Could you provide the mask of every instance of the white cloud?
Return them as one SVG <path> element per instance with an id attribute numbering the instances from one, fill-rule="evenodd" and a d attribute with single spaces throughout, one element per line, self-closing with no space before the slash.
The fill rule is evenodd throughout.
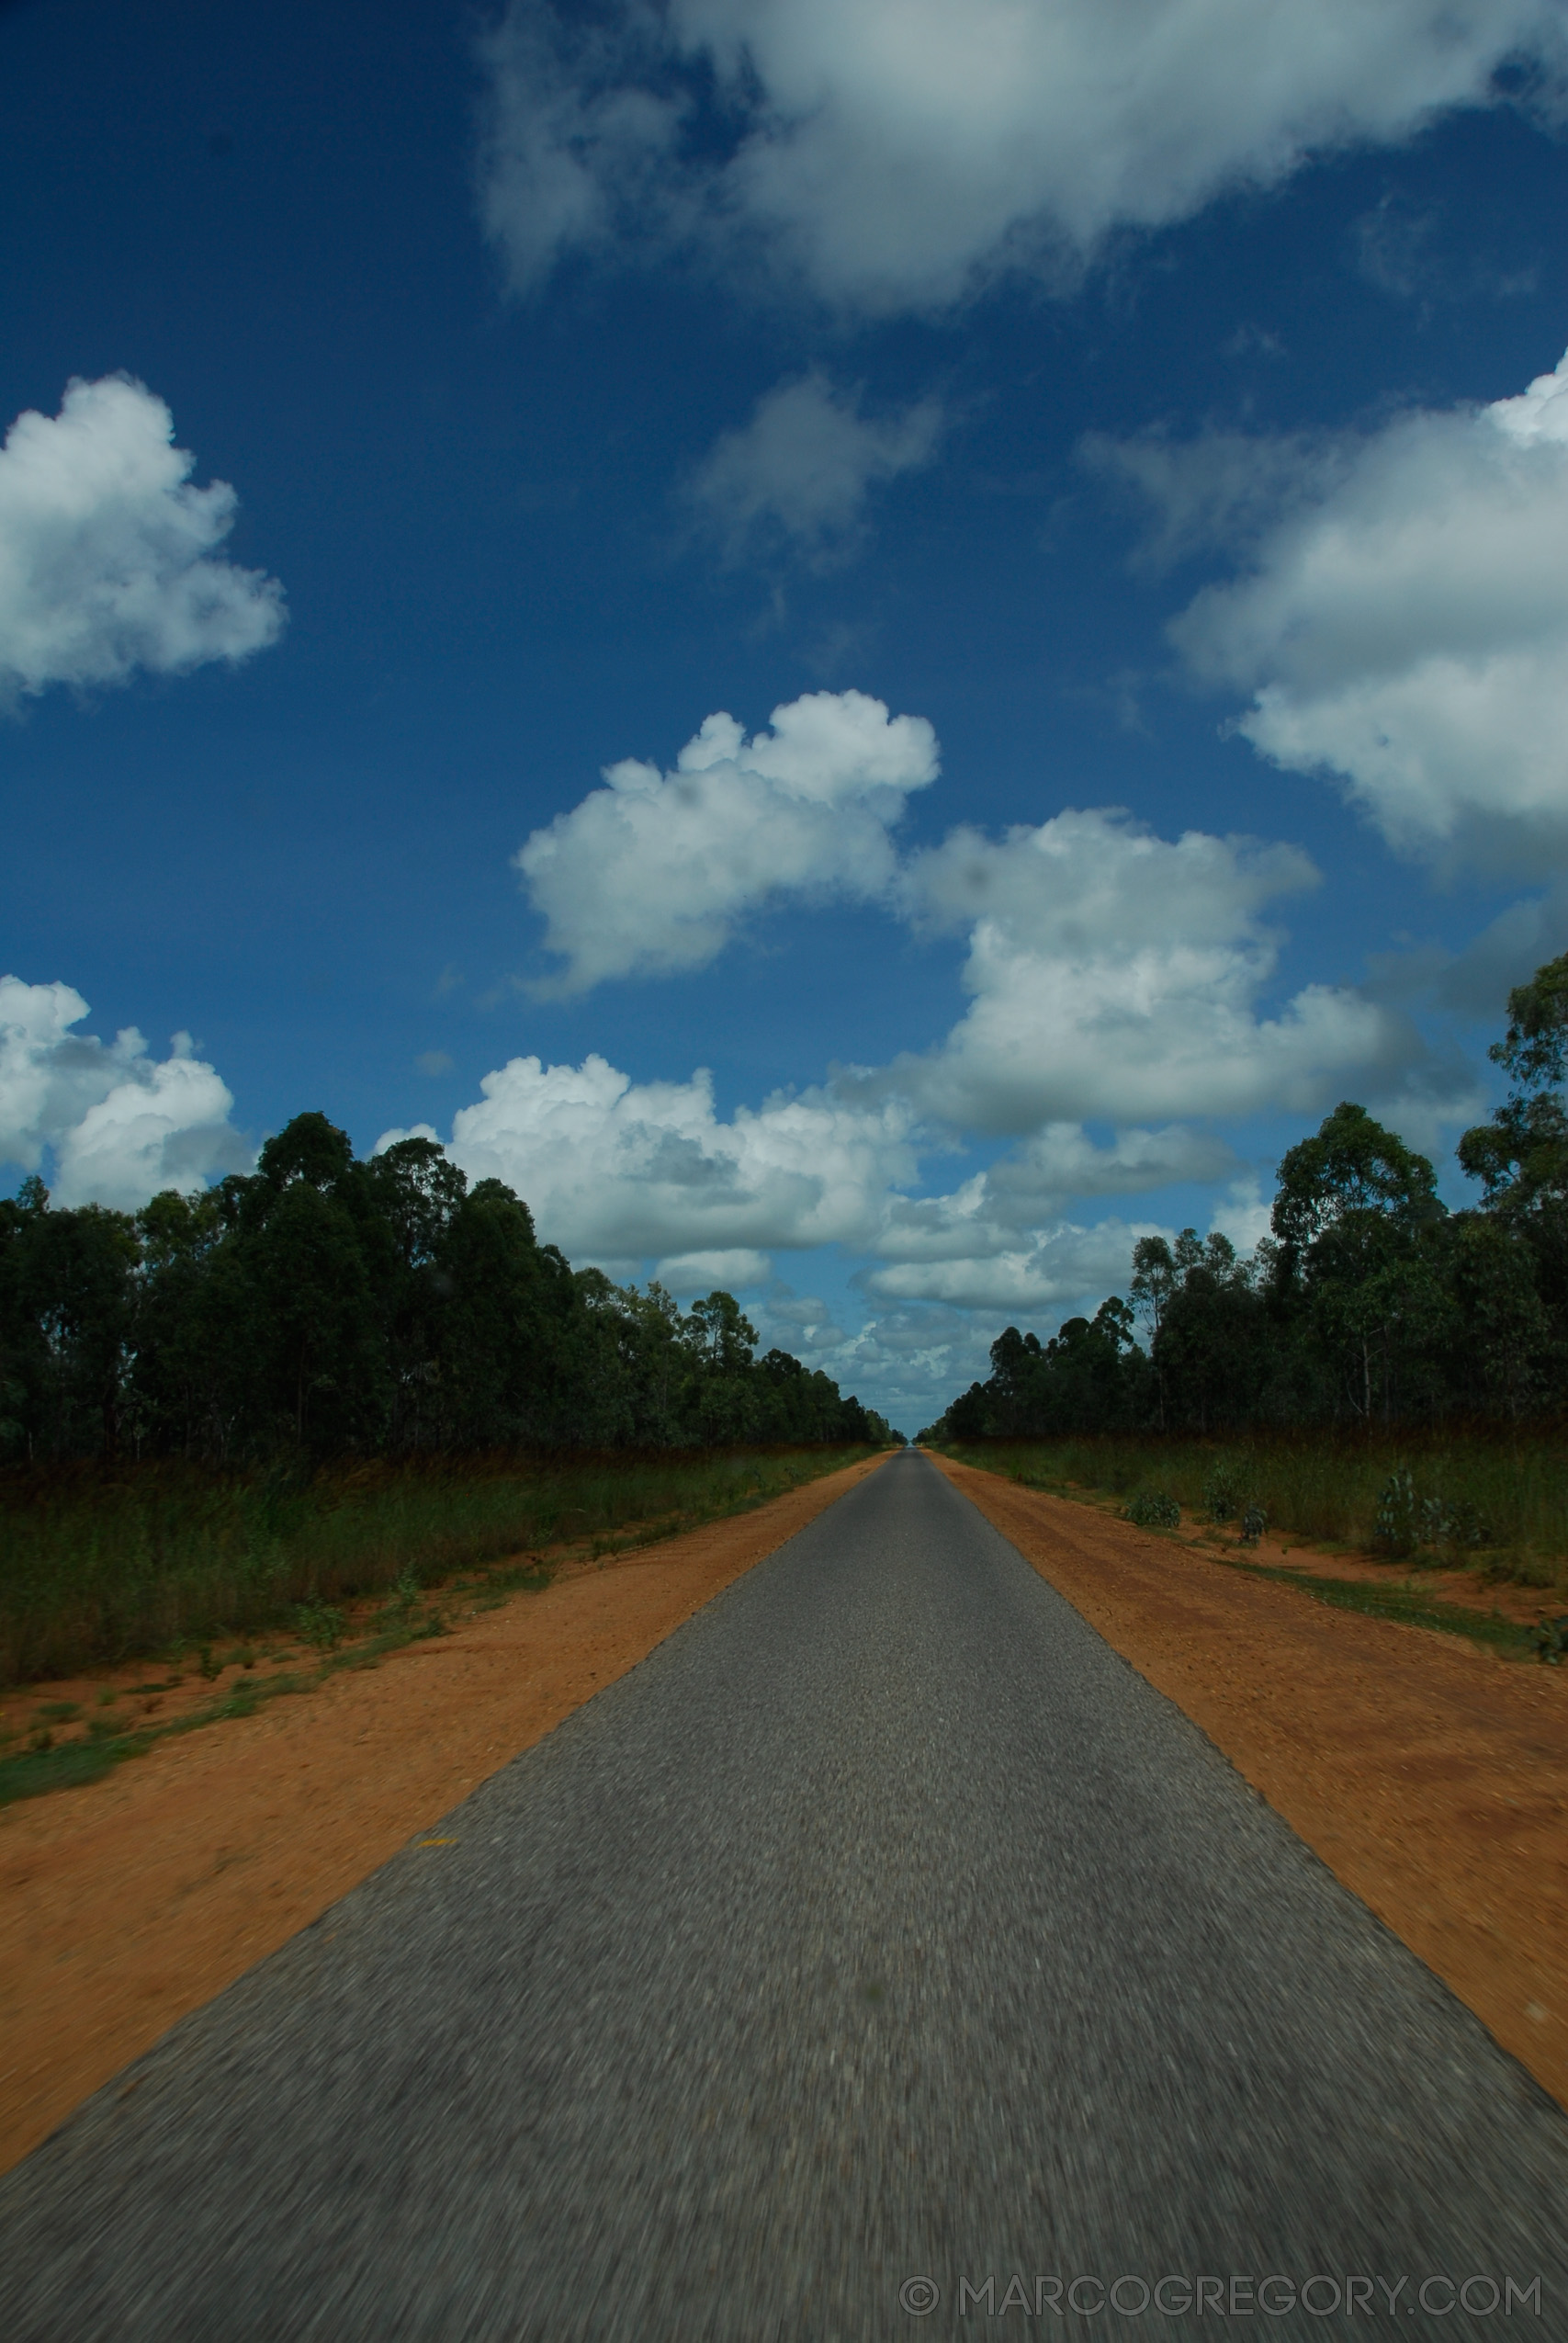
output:
<path id="1" fill-rule="evenodd" d="M 26 411 L 11 426 L 0 453 L 0 702 L 62 683 L 81 687 L 125 682 L 137 669 L 180 673 L 214 660 L 235 663 L 276 640 L 284 624 L 281 586 L 259 572 L 239 568 L 214 554 L 233 526 L 237 501 L 232 488 L 220 481 L 200 489 L 190 483 L 194 457 L 174 447 L 170 409 L 140 383 L 117 376 L 69 384 L 57 419 Z"/>
<path id="2" fill-rule="evenodd" d="M 961 1278 L 992 1273 L 976 1266 L 1032 1250 L 1043 1229 L 1055 1227 L 1070 1203 L 1100 1196 L 1145 1193 L 1179 1183 L 1210 1183 L 1235 1166 L 1231 1149 L 1213 1134 L 1176 1126 L 1158 1131 L 1134 1129 L 1118 1132 L 1109 1147 L 1097 1149 L 1080 1125 L 1053 1125 L 1040 1132 L 949 1193 L 921 1197 L 891 1196 L 885 1201 L 875 1251 L 900 1263 L 917 1282 L 892 1290 L 924 1293 L 917 1273 L 932 1265 L 931 1298 L 953 1298 L 943 1280 L 950 1271 Z"/>
<path id="3" fill-rule="evenodd" d="M 1423 1049 L 1401 1011 L 1346 990 L 1309 986 L 1271 1017 L 1258 1013 L 1278 945 L 1257 914 L 1269 899 L 1312 882 L 1312 866 L 1294 850 L 1194 834 L 1166 843 L 1116 813 L 1067 813 L 996 843 L 964 829 L 908 865 L 899 887 L 906 910 L 927 924 L 970 924 L 969 1012 L 928 1054 L 839 1072 L 828 1085 L 719 1116 L 708 1076 L 640 1085 L 596 1055 L 576 1068 L 521 1057 L 484 1079 L 482 1100 L 455 1117 L 449 1152 L 473 1177 L 500 1176 L 531 1202 L 543 1233 L 571 1255 L 626 1266 L 644 1260 L 744 1255 L 839 1242 L 899 1266 L 889 1294 L 951 1300 L 1024 1273 L 1024 1291 L 1044 1293 L 1042 1245 L 1062 1260 L 1061 1219 L 1072 1199 L 1134 1194 L 1222 1177 L 1235 1166 L 1228 1145 L 1201 1124 L 1280 1108 L 1316 1111 L 1350 1083 L 1375 1098 L 1422 1071 Z M 976 1133 L 1010 1136 L 1021 1143 L 944 1194 L 913 1195 L 922 1167 Z M 1090 1118 L 1114 1126 L 1104 1143 L 1083 1128 Z"/>
<path id="4" fill-rule="evenodd" d="M 1274 971 L 1279 943 L 1258 916 L 1269 900 L 1315 883 L 1314 866 L 1296 848 L 1190 832 L 1169 843 L 1112 810 L 1066 811 L 1036 828 L 1015 827 L 999 842 L 964 827 L 906 867 L 904 897 L 918 920 L 971 929 L 964 983 L 973 1005 L 936 1051 L 897 1060 L 885 1076 L 927 1115 L 961 1128 L 1021 1134 L 1090 1118 L 1126 1123 L 1242 1115 L 1276 1106 L 1309 1112 L 1347 1077 L 1384 1081 L 1413 1052 L 1409 1027 L 1389 1010 L 1344 989 L 1308 985 L 1274 1015 L 1258 1015 L 1258 998 Z"/>
<path id="5" fill-rule="evenodd" d="M 803 1337 L 786 1305 L 766 1304 L 753 1313 L 765 1347 L 775 1341 L 833 1377 L 844 1391 L 853 1391 L 911 1432 L 936 1417 L 955 1394 L 989 1372 L 988 1347 L 1001 1322 L 993 1313 L 983 1325 L 963 1310 L 938 1304 L 880 1305 L 852 1334 L 832 1326 L 820 1330 L 827 1339 L 813 1342 L 810 1328 Z"/>
<path id="6" fill-rule="evenodd" d="M 749 1248 L 691 1252 L 664 1258 L 656 1264 L 653 1276 L 677 1296 L 705 1293 L 717 1288 L 737 1292 L 762 1284 L 769 1278 L 771 1265 L 767 1255 Z"/>
<path id="7" fill-rule="evenodd" d="M 852 691 L 810 695 L 774 710 L 770 730 L 749 740 L 728 714 L 710 715 L 669 774 L 633 759 L 606 769 L 607 786 L 532 834 L 516 857 L 532 902 L 547 922 L 547 945 L 569 963 L 561 976 L 538 989 L 556 995 L 580 992 L 609 978 L 692 970 L 716 957 L 745 911 L 784 895 L 874 899 L 887 890 L 896 868 L 889 830 L 901 815 L 908 794 L 933 780 L 938 768 L 935 738 L 924 719 L 890 716 L 884 703 Z"/>
<path id="8" fill-rule="evenodd" d="M 967 1011 L 931 1048 L 880 1067 L 846 1067 L 822 1086 L 720 1116 L 708 1075 L 640 1084 L 597 1055 L 575 1068 L 521 1057 L 484 1079 L 481 1100 L 457 1115 L 448 1149 L 471 1176 L 498 1175 L 530 1201 L 546 1239 L 627 1274 L 650 1259 L 698 1284 L 757 1281 L 768 1252 L 837 1243 L 874 1256 L 878 1294 L 971 1307 L 1005 1290 L 1047 1301 L 1081 1290 L 1111 1239 L 1077 1226 L 1074 1205 L 1234 1176 L 1236 1159 L 1212 1125 L 1271 1111 L 1317 1113 L 1346 1091 L 1441 1112 L 1448 1075 L 1423 1047 L 1399 1001 L 1318 984 L 1270 1008 L 1280 940 L 1262 917 L 1270 903 L 1316 882 L 1314 866 L 1295 848 L 1192 832 L 1168 842 L 1116 810 L 1066 811 L 995 840 L 965 826 L 897 866 L 886 831 L 906 793 L 937 770 L 931 728 L 856 694 L 818 695 L 775 712 L 773 730 L 748 743 L 730 717 L 711 717 L 669 775 L 634 765 L 532 840 L 521 858 L 575 990 L 605 974 L 694 965 L 717 951 L 742 907 L 829 885 L 881 900 L 923 932 L 967 931 Z M 919 1194 L 928 1168 L 980 1136 L 1012 1143 L 945 1192 Z"/>
<path id="9" fill-rule="evenodd" d="M 942 428 L 941 404 L 931 398 L 886 419 L 863 418 L 858 391 L 839 392 L 819 371 L 781 383 L 761 399 L 746 426 L 722 435 L 693 478 L 692 498 L 736 559 L 747 546 L 785 539 L 820 566 L 851 549 L 858 533 L 870 487 L 930 462 Z"/>
<path id="10" fill-rule="evenodd" d="M 1109 1219 L 1087 1228 L 1067 1223 L 1034 1232 L 1031 1239 L 1008 1251 L 940 1262 L 902 1262 L 871 1271 L 864 1281 L 867 1290 L 879 1297 L 901 1302 L 928 1301 L 1011 1315 L 1057 1309 L 1067 1304 L 1088 1304 L 1092 1308 L 1119 1285 L 1125 1291 L 1134 1241 L 1141 1235 L 1153 1232 L 1152 1224 L 1134 1226 Z"/>
<path id="11" fill-rule="evenodd" d="M 481 176 L 483 216 L 520 287 L 537 285 L 564 255 L 717 247 L 743 262 L 760 255 L 830 300 L 882 312 L 948 303 L 998 269 L 1080 258 L 1119 227 L 1156 227 L 1191 216 L 1229 186 L 1277 184 L 1313 153 L 1368 141 L 1400 141 L 1449 108 L 1495 102 L 1495 74 L 1507 62 L 1536 68 L 1537 100 L 1550 109 L 1561 96 L 1568 42 L 1556 0 L 616 0 L 603 11 L 515 0 L 484 43 L 492 95 Z"/>
<path id="12" fill-rule="evenodd" d="M 1280 939 L 1265 922 L 1270 905 L 1316 882 L 1314 866 L 1294 847 L 1192 832 L 1166 841 L 1117 810 L 1070 810 L 994 839 L 965 826 L 897 865 L 882 818 L 865 841 L 867 788 L 901 797 L 937 767 L 931 728 L 854 695 L 821 696 L 776 712 L 773 732 L 747 744 L 730 718 L 712 718 L 670 776 L 638 766 L 529 843 L 562 841 L 552 914 L 552 933 L 579 982 L 629 966 L 656 969 L 712 956 L 742 905 L 765 900 L 780 876 L 857 868 L 856 889 L 925 932 L 965 934 L 967 1010 L 931 1048 L 721 1115 L 705 1071 L 682 1081 L 637 1082 L 597 1055 L 574 1067 L 519 1057 L 483 1080 L 481 1099 L 456 1115 L 447 1151 L 474 1178 L 499 1176 L 531 1203 L 543 1238 L 623 1277 L 656 1272 L 683 1291 L 761 1283 L 771 1255 L 836 1244 L 869 1262 L 856 1281 L 878 1307 L 871 1327 L 846 1334 L 824 1302 L 774 1287 L 758 1307 L 764 1341 L 776 1340 L 871 1398 L 922 1421 L 984 1365 L 984 1342 L 964 1315 L 1056 1317 L 1125 1286 L 1133 1241 L 1158 1224 L 1083 1214 L 1083 1202 L 1229 1183 L 1215 1225 L 1250 1231 L 1258 1205 L 1219 1125 L 1269 1112 L 1316 1115 L 1341 1095 L 1358 1094 L 1404 1129 L 1456 1110 L 1455 1070 L 1427 1048 L 1410 1024 L 1397 982 L 1366 992 L 1318 984 L 1274 1001 Z M 946 1161 L 982 1139 L 991 1158 L 942 1185 Z M 619 831 L 621 799 L 637 808 L 647 836 Z"/>
<path id="13" fill-rule="evenodd" d="M 481 1081 L 482 1100 L 456 1115 L 448 1152 L 472 1178 L 500 1177 L 530 1203 L 544 1239 L 558 1243 L 573 1261 L 626 1262 L 719 1252 L 758 1255 L 770 1248 L 864 1243 L 874 1232 L 885 1194 L 916 1176 L 908 1112 L 898 1101 L 861 1106 L 821 1091 L 775 1097 L 723 1121 L 716 1112 L 710 1076 L 700 1069 L 688 1081 L 638 1084 L 596 1055 L 578 1066 L 544 1066 L 536 1057 L 516 1058 Z M 406 1134 L 393 1130 L 378 1142 L 382 1148 Z"/>
<path id="14" fill-rule="evenodd" d="M 955 1393 L 988 1373 L 988 1346 L 1002 1321 L 992 1313 L 981 1323 L 965 1311 L 938 1304 L 876 1304 L 852 1332 L 838 1323 L 830 1307 L 818 1297 L 796 1296 L 780 1281 L 761 1301 L 748 1301 L 747 1313 L 758 1329 L 761 1352 L 776 1345 L 795 1354 L 808 1369 L 819 1369 L 911 1432 L 937 1416 Z"/>
<path id="15" fill-rule="evenodd" d="M 1228 1238 L 1240 1256 L 1251 1255 L 1259 1242 L 1270 1235 L 1272 1221 L 1272 1197 L 1264 1195 L 1255 1176 L 1246 1176 L 1233 1183 L 1226 1195 L 1213 1206 L 1209 1228 Z"/>
<path id="16" fill-rule="evenodd" d="M 624 220 L 638 217 L 673 228 L 685 213 L 675 162 L 682 109 L 680 100 L 649 85 L 660 75 L 665 43 L 660 21 L 645 0 L 633 0 L 597 17 L 531 0 L 519 0 L 479 40 L 480 56 L 491 75 L 491 100 L 480 168 L 480 208 L 486 229 L 502 250 L 515 287 L 528 290 L 543 279 L 565 254 L 612 244 Z"/>
<path id="17" fill-rule="evenodd" d="M 798 1296 L 781 1280 L 777 1280 L 754 1314 L 767 1342 L 786 1346 L 808 1364 L 817 1364 L 818 1355 L 839 1349 L 849 1338 L 837 1319 L 832 1307 L 818 1296 Z"/>
<path id="18" fill-rule="evenodd" d="M 1282 457 L 1279 444 L 1257 442 L 1255 460 L 1275 515 L 1258 529 L 1244 574 L 1201 591 L 1170 629 L 1192 673 L 1205 683 L 1251 693 L 1238 728 L 1262 754 L 1288 769 L 1334 773 L 1396 848 L 1453 858 L 1460 853 L 1562 866 L 1568 855 L 1568 359 L 1521 395 L 1483 407 L 1404 414 L 1371 436 Z M 1145 462 L 1139 476 L 1167 516 L 1202 505 L 1199 481 L 1214 472 L 1214 450 L 1203 442 L 1161 455 L 1165 481 Z M 1225 443 L 1224 470 L 1241 470 L 1235 442 Z"/>
<path id="19" fill-rule="evenodd" d="M 73 1030 L 89 1012 L 81 995 L 65 984 L 30 985 L 9 976 L 0 979 L 0 1161 L 34 1172 L 53 1154 L 52 1199 L 63 1208 L 94 1202 L 132 1210 L 163 1188 L 194 1191 L 213 1175 L 247 1166 L 251 1151 L 228 1123 L 233 1098 L 213 1068 L 195 1058 L 188 1035 L 175 1035 L 168 1059 L 153 1061 L 140 1033 L 127 1027 L 111 1045 Z"/>

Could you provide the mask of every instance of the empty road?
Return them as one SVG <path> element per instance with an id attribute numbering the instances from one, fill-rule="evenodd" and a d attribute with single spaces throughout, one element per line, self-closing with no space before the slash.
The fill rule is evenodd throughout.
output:
<path id="1" fill-rule="evenodd" d="M 794 2343 L 993 2332 L 1155 2335 L 1402 2333 L 1568 2335 L 1568 2120 L 1250 1791 L 1199 1732 L 1122 1663 L 924 1458 L 911 1452 L 874 1474 L 452 1814 L 438 1846 L 409 1849 L 108 2087 L 0 2187 L 0 2326 L 11 2343 L 430 2338 Z"/>

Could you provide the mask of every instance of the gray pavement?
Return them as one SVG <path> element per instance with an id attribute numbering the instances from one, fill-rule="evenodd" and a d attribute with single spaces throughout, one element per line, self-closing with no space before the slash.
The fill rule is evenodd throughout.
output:
<path id="1" fill-rule="evenodd" d="M 1406 2335 L 1568 2334 L 1568 2121 L 1418 1962 L 1344 1891 L 1191 1725 L 1130 1670 L 924 1458 L 911 1453 L 875 1474 L 453 1813 L 445 1849 L 409 1849 L 98 2095 L 0 2188 L 0 2327 L 9 2343 L 179 2343 L 179 2338 L 572 2338 L 788 2343 L 995 2332 L 1161 2336 L 1367 2334 L 1393 2317 Z"/>

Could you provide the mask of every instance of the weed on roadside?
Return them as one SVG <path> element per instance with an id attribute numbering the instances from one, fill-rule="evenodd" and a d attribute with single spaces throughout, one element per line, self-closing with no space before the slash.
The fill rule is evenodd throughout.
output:
<path id="1" fill-rule="evenodd" d="M 305 1613 L 344 1615 L 344 1606 L 379 1599 L 412 1606 L 423 1588 L 468 1571 L 486 1578 L 562 1541 L 619 1552 L 766 1501 L 874 1453 L 861 1445 L 821 1449 L 538 1457 L 512 1454 L 224 1473 L 163 1462 L 104 1472 L 93 1467 L 0 1471 L 0 1683 L 65 1678 L 134 1655 L 216 1654 L 235 1638 L 248 1647 Z"/>
<path id="2" fill-rule="evenodd" d="M 1230 1556 L 1214 1557 L 1225 1567 L 1259 1578 L 1301 1589 L 1324 1604 L 1376 1618 L 1460 1636 L 1509 1657 L 1521 1657 L 1530 1647 L 1535 1632 L 1495 1613 L 1483 1613 L 1461 1605 L 1448 1603 L 1414 1590 L 1323 1576 L 1246 1561 Z"/>
<path id="3" fill-rule="evenodd" d="M 1557 1666 L 1568 1658 L 1568 1613 L 1553 1620 L 1540 1623 L 1528 1632 L 1529 1639 L 1538 1657 L 1543 1663 Z"/>
<path id="4" fill-rule="evenodd" d="M 0 1805 L 94 1782 L 112 1769 L 124 1757 L 133 1753 L 130 1746 L 115 1741 L 88 1739 L 71 1742 L 63 1746 L 0 1758 Z"/>
<path id="5" fill-rule="evenodd" d="M 1471 1569 L 1485 1581 L 1568 1590 L 1568 1441 L 1562 1428 L 1505 1433 L 1494 1425 L 1340 1435 L 1336 1433 L 1248 1434 L 1244 1441 L 1111 1434 L 1066 1436 L 1043 1441 L 952 1443 L 944 1451 L 959 1460 L 1054 1494 L 1088 1497 L 1096 1491 L 1125 1504 L 1138 1493 L 1156 1489 L 1176 1500 L 1190 1519 L 1233 1522 L 1256 1506 L 1274 1533 L 1328 1550 L 1376 1555 L 1408 1567 Z"/>
<path id="6" fill-rule="evenodd" d="M 348 1626 L 344 1612 L 317 1600 L 296 1606 L 292 1624 L 302 1641 L 321 1651 L 332 1651 L 343 1639 Z"/>

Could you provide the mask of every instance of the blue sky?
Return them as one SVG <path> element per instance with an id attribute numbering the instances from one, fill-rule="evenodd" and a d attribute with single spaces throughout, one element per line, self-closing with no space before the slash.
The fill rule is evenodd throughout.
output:
<path id="1" fill-rule="evenodd" d="M 61 1201 L 127 1204 L 236 1168 L 294 1111 L 321 1106 L 367 1150 L 388 1131 L 432 1128 L 472 1173 L 507 1177 L 572 1258 L 694 1290 L 731 1284 L 764 1330 L 913 1430 L 974 1375 L 1003 1323 L 1047 1328 L 1123 1283 L 1134 1234 L 1191 1223 L 1256 1238 L 1278 1154 L 1342 1096 L 1359 1097 L 1439 1159 L 1493 1094 L 1484 1055 L 1509 987 L 1568 937 L 1568 247 L 1562 0 L 671 0 L 669 6 L 195 6 L 26 0 L 0 11 L 1 424 L 0 740 L 6 797 L 0 1007 L 0 1178 L 41 1167 Z"/>

